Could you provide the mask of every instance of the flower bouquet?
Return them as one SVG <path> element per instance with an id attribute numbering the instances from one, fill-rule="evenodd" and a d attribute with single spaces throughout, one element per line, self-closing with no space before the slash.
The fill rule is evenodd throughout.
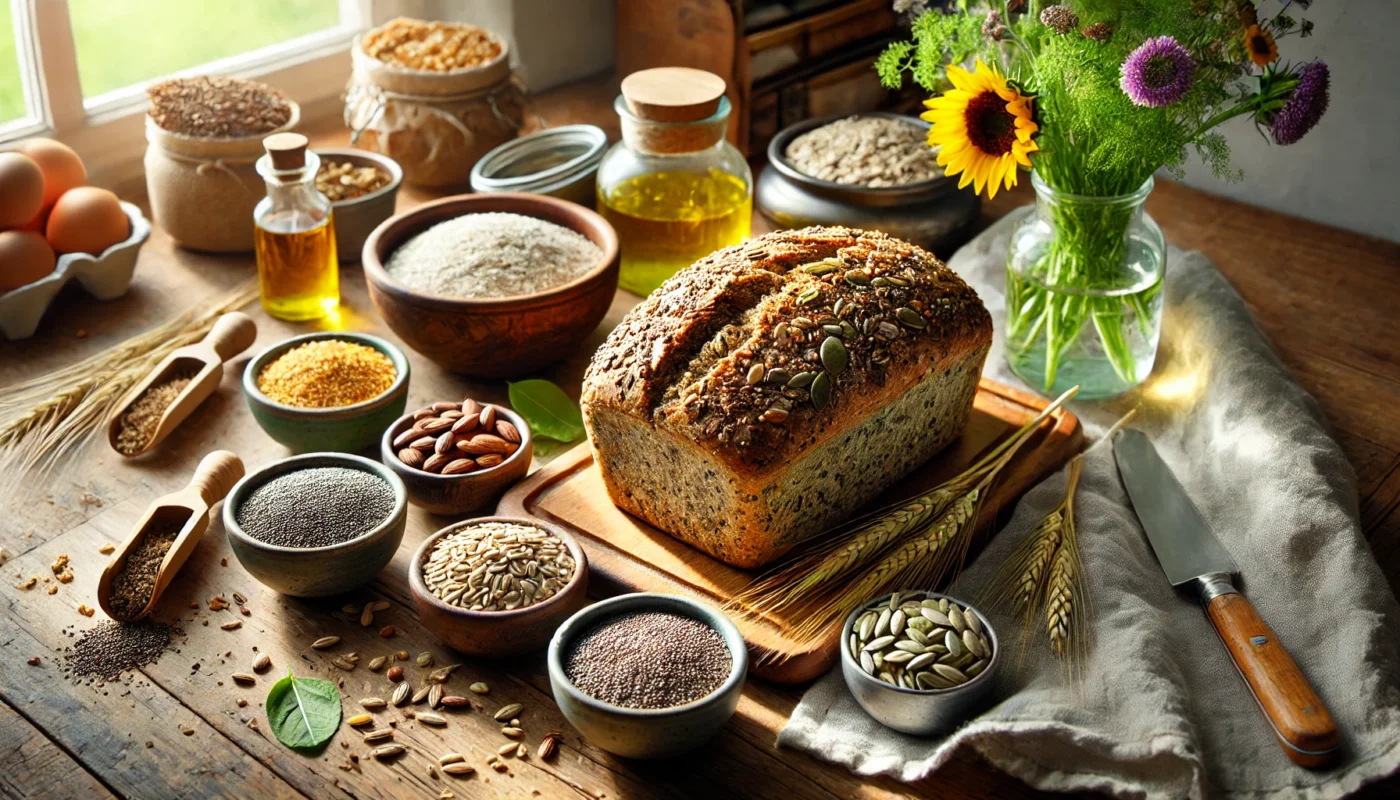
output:
<path id="1" fill-rule="evenodd" d="M 1013 232 L 1008 257 L 1005 334 L 1008 364 L 1025 381 L 1051 394 L 1081 384 L 1081 398 L 1117 395 L 1140 383 L 1152 369 L 1160 328 L 1165 245 L 1160 229 L 1142 210 L 1158 169 L 1177 175 L 1193 151 L 1222 179 L 1243 179 L 1230 165 L 1230 146 L 1216 128 L 1230 118 L 1251 115 L 1264 138 L 1284 146 L 1300 140 L 1318 121 L 1327 107 L 1329 75 L 1324 62 L 1281 62 L 1277 41 L 1287 36 L 1308 37 L 1313 26 L 1288 14 L 1309 7 L 1311 0 L 1079 0 L 1054 5 L 1030 0 L 952 3 L 949 9 L 926 9 L 924 2 L 897 0 L 895 9 L 912 13 L 912 41 L 892 43 L 875 64 L 883 83 L 896 88 L 909 72 L 917 84 L 936 96 L 926 102 L 930 145 L 938 149 L 937 163 L 990 198 L 1017 185 L 1020 168 L 1029 168 L 1037 195 L 1036 210 Z"/>

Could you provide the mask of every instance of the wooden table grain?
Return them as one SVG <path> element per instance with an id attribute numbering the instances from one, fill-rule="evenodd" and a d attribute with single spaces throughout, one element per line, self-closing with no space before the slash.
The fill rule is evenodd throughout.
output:
<path id="1" fill-rule="evenodd" d="M 395 721 L 410 754 L 389 766 L 370 761 L 358 734 L 343 729 L 324 752 L 312 758 L 284 749 L 269 733 L 261 703 L 273 681 L 288 670 L 342 681 L 348 715 L 361 697 L 389 694 L 388 681 L 365 668 L 369 658 L 394 651 L 431 652 L 439 665 L 458 658 L 418 625 L 411 614 L 405 576 L 413 545 L 448 521 L 412 509 L 404 548 L 376 582 L 350 595 L 316 602 L 287 598 L 263 588 L 240 568 L 216 522 L 159 605 L 157 617 L 180 623 L 186 639 L 157 663 L 104 687 L 70 683 L 60 676 L 62 653 L 77 633 L 95 623 L 75 611 L 80 602 L 94 607 L 102 544 L 121 540 L 149 501 L 184 484 L 202 455 L 216 448 L 233 449 L 251 468 L 288 453 L 257 429 L 238 391 L 240 370 L 256 349 L 317 326 L 282 324 L 250 308 L 260 327 L 256 348 L 233 362 L 220 388 L 158 451 L 142 459 L 125 461 L 98 444 L 27 496 L 0 499 L 0 545 L 10 552 L 0 601 L 0 797 L 436 797 L 447 787 L 459 797 L 741 797 L 810 798 L 918 796 L 968 798 L 1034 796 L 1028 787 L 974 760 L 958 760 L 917 785 L 860 777 L 774 744 L 802 689 L 750 682 L 735 718 L 715 740 L 691 756 L 651 764 L 617 759 L 580 740 L 554 708 L 541 656 L 499 663 L 468 659 L 448 684 L 458 692 L 475 680 L 489 683 L 479 710 L 453 715 L 446 729 L 423 728 L 393 708 L 376 716 Z M 1392 587 L 1400 583 L 1400 416 L 1400 356 L 1391 338 L 1400 298 L 1400 247 L 1161 182 L 1147 204 L 1173 244 L 1205 251 L 1236 285 L 1280 355 L 1326 412 L 1357 474 L 1361 524 Z M 0 344 L 0 390 L 92 354 L 248 279 L 255 271 L 250 256 L 221 257 L 182 252 L 158 229 L 144 249 L 133 290 L 123 299 L 100 304 L 70 286 L 31 340 Z M 592 121 L 617 136 L 613 79 L 599 79 L 564 87 L 537 98 L 539 120 L 550 125 Z M 505 741 L 488 712 L 516 701 L 531 749 L 549 730 L 564 730 L 563 747 L 553 760 L 512 760 L 505 775 L 485 768 L 485 757 Z M 474 382 L 448 375 L 412 353 L 411 404 L 466 395 L 503 403 L 505 384 Z M 337 325 L 391 336 L 370 307 L 358 266 L 342 268 L 344 306 Z M 564 386 L 579 386 L 588 355 L 636 299 L 620 292 L 602 326 L 569 358 L 542 374 Z M 328 633 L 344 637 L 336 652 L 359 651 L 365 659 L 354 672 L 340 672 L 309 642 Z M 469 755 L 479 774 L 460 780 L 429 769 L 436 756 L 451 749 Z M 208 610 L 210 596 L 246 595 L 250 614 L 236 632 L 219 628 L 234 612 Z M 275 666 L 251 688 L 236 687 L 230 678 L 265 651 Z M 393 604 L 367 628 L 340 606 L 378 599 Z M 1032 199 L 1024 186 L 986 206 L 984 224 Z M 43 584 L 59 554 L 68 554 L 77 579 L 68 584 Z M 401 209 L 428 198 L 411 190 L 400 197 Z M 29 592 L 13 587 L 32 574 L 42 578 Z M 409 660 L 406 672 L 417 685 L 426 673 Z M 343 140 L 343 133 L 327 129 L 317 137 L 324 143 Z M 1367 792 L 1382 797 L 1398 785 L 1390 781 Z M 378 636 L 383 624 L 395 626 L 392 639 Z"/>

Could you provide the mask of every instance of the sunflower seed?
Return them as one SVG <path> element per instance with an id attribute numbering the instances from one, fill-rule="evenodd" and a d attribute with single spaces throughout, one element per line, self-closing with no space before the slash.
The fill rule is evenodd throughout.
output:
<path id="1" fill-rule="evenodd" d="M 426 685 L 414 692 L 411 699 L 411 703 L 416 705 L 426 700 L 431 690 L 431 685 Z"/>
<path id="2" fill-rule="evenodd" d="M 381 656 L 373 659 L 369 662 L 368 669 L 376 672 L 383 667 L 387 663 L 388 657 L 386 656 Z"/>
<path id="3" fill-rule="evenodd" d="M 441 684 L 431 684 L 427 699 L 428 703 L 431 708 L 437 708 L 441 704 L 441 700 L 443 696 L 443 688 Z"/>
<path id="4" fill-rule="evenodd" d="M 386 707 L 387 703 L 384 699 L 376 697 L 368 697 L 360 700 L 360 703 L 364 708 L 374 710 Z"/>
<path id="5" fill-rule="evenodd" d="M 447 774 L 456 776 L 467 775 L 471 774 L 475 772 L 475 768 L 468 764 L 459 761 L 447 764 L 442 767 L 442 771 Z"/>
<path id="6" fill-rule="evenodd" d="M 386 760 L 398 756 L 405 752 L 405 748 L 402 744 L 393 743 L 378 747 L 371 751 L 371 756 L 378 760 Z"/>
<path id="7" fill-rule="evenodd" d="M 766 370 L 762 364 L 755 363 L 748 369 L 745 382 L 749 385 L 755 385 L 762 381 Z"/>
<path id="8" fill-rule="evenodd" d="M 326 649 L 332 647 L 340 641 L 340 636 L 324 636 L 314 641 L 311 646 L 315 649 Z"/>
<path id="9" fill-rule="evenodd" d="M 519 703 L 512 703 L 500 708 L 492 717 L 497 721 L 505 721 L 514 717 L 523 709 L 523 705 Z"/>
<path id="10" fill-rule="evenodd" d="M 386 727 L 371 730 L 363 734 L 363 738 L 366 743 L 370 743 L 394 738 L 395 730 L 392 728 Z"/>
<path id="11" fill-rule="evenodd" d="M 418 712 L 415 717 L 419 722 L 437 727 L 444 727 L 447 723 L 446 718 L 434 712 Z"/>
<path id="12" fill-rule="evenodd" d="M 546 735 L 541 741 L 536 753 L 537 758 L 547 761 L 552 758 L 558 750 L 558 737 L 553 735 Z"/>
<path id="13" fill-rule="evenodd" d="M 391 701 L 395 706 L 401 706 L 405 704 L 411 696 L 412 686 L 406 681 L 398 684 L 395 688 Z"/>

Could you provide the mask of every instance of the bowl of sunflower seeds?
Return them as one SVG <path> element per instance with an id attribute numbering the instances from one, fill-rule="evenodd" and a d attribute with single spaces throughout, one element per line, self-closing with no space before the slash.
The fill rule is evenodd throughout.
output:
<path id="1" fill-rule="evenodd" d="M 996 634 L 983 615 L 970 605 L 945 595 L 923 591 L 901 591 L 875 598 L 852 611 L 843 627 L 842 673 L 848 687 L 862 708 L 879 722 L 895 730 L 915 735 L 929 735 L 949 731 L 981 708 L 988 697 L 1001 658 Z"/>
<path id="2" fill-rule="evenodd" d="M 317 189 L 331 201 L 338 259 L 344 262 L 360 261 L 364 242 L 377 226 L 394 214 L 398 191 L 403 179 L 403 170 L 397 162 L 387 156 L 353 148 L 315 150 L 322 162 L 315 180 Z"/>

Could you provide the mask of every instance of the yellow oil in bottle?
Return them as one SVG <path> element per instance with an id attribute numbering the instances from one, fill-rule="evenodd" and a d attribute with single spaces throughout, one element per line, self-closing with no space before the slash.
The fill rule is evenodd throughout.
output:
<path id="1" fill-rule="evenodd" d="M 306 228 L 308 211 L 274 212 L 257 221 L 255 244 L 263 308 L 274 317 L 291 321 L 321 318 L 335 310 L 339 305 L 338 264 L 332 215 L 326 214 L 310 221 L 313 227 Z"/>
<path id="2" fill-rule="evenodd" d="M 752 198 L 748 185 L 740 177 L 712 168 L 705 172 L 657 172 L 628 179 L 599 192 L 599 210 L 618 233 L 621 247 L 620 287 L 645 297 L 676 272 L 716 250 L 739 243 L 749 236 L 751 228 Z"/>

